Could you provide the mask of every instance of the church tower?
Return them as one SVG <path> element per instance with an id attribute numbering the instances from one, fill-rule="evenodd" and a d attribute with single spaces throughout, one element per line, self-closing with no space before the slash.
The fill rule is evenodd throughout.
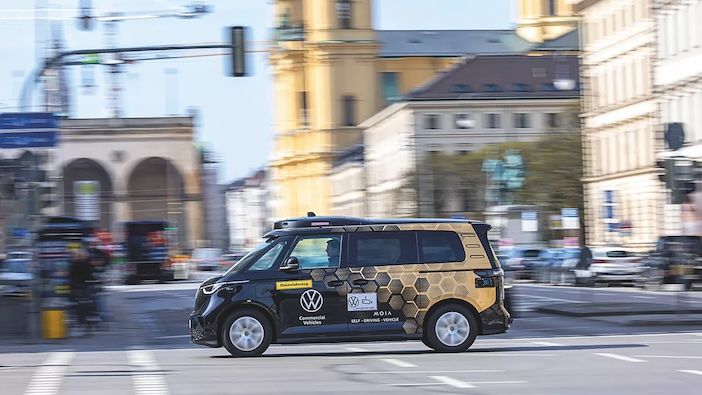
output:
<path id="1" fill-rule="evenodd" d="M 549 40 L 555 39 L 573 30 L 577 27 L 578 19 L 569 0 L 518 0 L 518 13 L 517 32 L 521 37 L 530 42 L 539 43 Z"/>
<path id="2" fill-rule="evenodd" d="M 270 53 L 270 60 L 274 73 L 276 110 L 275 139 L 271 161 L 272 182 L 275 186 L 273 208 L 275 218 L 304 215 L 308 210 L 322 214 L 331 212 L 329 174 L 335 154 L 361 141 L 362 131 L 356 126 L 379 109 L 380 95 L 378 89 L 378 45 L 372 25 L 371 0 L 276 0 L 277 23 L 276 34 Z"/>

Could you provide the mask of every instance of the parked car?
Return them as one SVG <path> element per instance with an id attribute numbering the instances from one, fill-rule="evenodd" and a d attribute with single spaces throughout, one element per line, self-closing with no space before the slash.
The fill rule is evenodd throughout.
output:
<path id="1" fill-rule="evenodd" d="M 515 272 L 514 279 L 534 279 L 536 270 L 541 260 L 542 248 L 513 247 L 505 251 L 505 255 L 506 259 L 503 261 L 507 270 Z"/>
<path id="2" fill-rule="evenodd" d="M 696 285 L 702 285 L 702 238 L 698 236 L 662 236 L 656 244 L 656 249 L 650 252 L 643 262 L 642 273 L 638 285 L 647 289 L 657 289 L 665 284 L 681 284 L 686 289 L 691 289 Z"/>
<path id="3" fill-rule="evenodd" d="M 32 264 L 32 253 L 21 251 L 15 251 L 13 252 L 8 252 L 5 259 L 0 265 L 0 296 L 18 296 L 22 297 L 27 296 L 31 293 L 31 288 L 33 277 L 34 279 Z"/>
<path id="4" fill-rule="evenodd" d="M 565 250 L 561 248 L 550 248 L 542 250 L 539 261 L 535 267 L 535 276 L 537 281 L 543 283 L 550 283 L 553 275 L 558 269 L 562 262 Z"/>
<path id="5" fill-rule="evenodd" d="M 581 258 L 582 248 L 578 247 L 572 248 L 564 248 L 557 265 L 553 267 L 551 272 L 550 283 L 556 285 L 590 285 L 591 274 L 586 270 L 587 274 L 583 275 L 578 273 L 578 269 L 584 269 L 577 266 L 581 263 Z"/>
<path id="6" fill-rule="evenodd" d="M 207 271 L 211 271 L 219 269 L 222 258 L 222 253 L 220 249 L 216 248 L 198 248 L 193 251 L 191 261 L 198 270 Z"/>
<path id="7" fill-rule="evenodd" d="M 592 249 L 592 264 L 587 268 L 583 268 L 577 271 L 583 272 L 584 271 L 588 272 L 590 278 L 588 282 L 594 285 L 602 284 L 621 283 L 635 284 L 638 280 L 642 273 L 641 258 L 631 251 L 623 248 L 615 247 L 601 247 Z M 587 277 L 577 272 L 578 277 L 582 278 Z"/>

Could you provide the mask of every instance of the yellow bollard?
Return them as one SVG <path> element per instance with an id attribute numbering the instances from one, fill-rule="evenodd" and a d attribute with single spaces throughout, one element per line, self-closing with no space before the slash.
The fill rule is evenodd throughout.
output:
<path id="1" fill-rule="evenodd" d="M 67 331 L 65 316 L 65 312 L 62 310 L 43 310 L 41 314 L 42 321 L 43 337 L 47 339 L 61 339 L 66 337 Z"/>

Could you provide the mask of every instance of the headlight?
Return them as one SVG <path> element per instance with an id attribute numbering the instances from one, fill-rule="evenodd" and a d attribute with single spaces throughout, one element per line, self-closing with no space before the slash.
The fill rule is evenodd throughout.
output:
<path id="1" fill-rule="evenodd" d="M 201 288 L 204 294 L 209 295 L 213 294 L 215 292 L 219 289 L 224 285 L 227 283 L 214 283 Z"/>
<path id="2" fill-rule="evenodd" d="M 210 284 L 201 288 L 204 294 L 209 295 L 213 294 L 214 293 L 221 288 L 225 286 L 240 284 L 247 283 L 250 281 L 248 280 L 243 280 L 239 281 L 234 281 Z"/>

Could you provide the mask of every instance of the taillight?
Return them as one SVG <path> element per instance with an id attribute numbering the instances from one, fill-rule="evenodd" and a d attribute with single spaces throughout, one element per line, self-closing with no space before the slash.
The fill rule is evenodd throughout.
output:
<path id="1" fill-rule="evenodd" d="M 594 259 L 592 263 L 595 264 L 604 264 L 608 262 L 606 260 L 598 259 Z"/>

